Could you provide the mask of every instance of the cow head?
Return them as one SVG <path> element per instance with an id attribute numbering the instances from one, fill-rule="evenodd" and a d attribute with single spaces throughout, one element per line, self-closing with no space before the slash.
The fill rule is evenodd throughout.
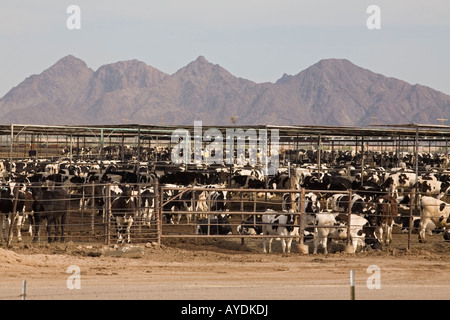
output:
<path id="1" fill-rule="evenodd" d="M 330 234 L 330 237 L 334 240 L 343 240 L 347 239 L 347 226 L 339 222 L 334 224 L 335 228 L 334 229 Z"/>
<path id="2" fill-rule="evenodd" d="M 409 181 L 409 177 L 405 174 L 401 173 L 403 174 L 401 174 L 398 176 L 398 180 L 400 185 L 404 185 L 408 182 L 406 181 Z"/>
<path id="3" fill-rule="evenodd" d="M 246 221 L 242 221 L 242 224 L 237 227 L 237 230 L 238 234 L 247 235 L 256 235 L 262 232 L 262 227 L 261 225 L 262 219 L 261 215 L 257 215 L 255 216 L 250 216 Z"/>
<path id="4" fill-rule="evenodd" d="M 288 232 L 292 232 L 294 229 L 295 219 L 294 210 L 291 209 L 290 211 L 289 209 L 289 213 L 290 214 L 286 215 L 286 228 Z"/>
<path id="5" fill-rule="evenodd" d="M 417 182 L 417 186 L 419 191 L 423 193 L 431 192 L 431 187 L 430 182 L 429 184 L 427 180 L 421 182 Z"/>
<path id="6" fill-rule="evenodd" d="M 310 193 L 305 196 L 305 212 L 308 213 L 320 213 L 321 211 L 321 205 L 318 196 L 312 193 Z"/>
<path id="7" fill-rule="evenodd" d="M 393 185 L 394 181 L 392 177 L 388 177 L 385 181 L 382 186 L 383 189 L 387 189 L 391 187 Z"/>

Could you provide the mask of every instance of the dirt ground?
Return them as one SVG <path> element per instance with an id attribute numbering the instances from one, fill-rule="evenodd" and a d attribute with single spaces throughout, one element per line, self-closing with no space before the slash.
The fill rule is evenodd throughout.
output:
<path id="1" fill-rule="evenodd" d="M 350 270 L 354 270 L 356 299 L 450 299 L 450 278 L 448 274 L 450 267 L 450 244 L 443 241 L 442 235 L 430 236 L 427 243 L 419 244 L 414 234 L 412 250 L 407 251 L 404 244 L 406 235 L 395 234 L 393 246 L 382 250 L 352 254 L 340 252 L 324 255 L 303 255 L 296 252 L 296 241 L 289 256 L 281 254 L 280 241 L 274 241 L 273 254 L 262 254 L 261 239 L 246 239 L 243 247 L 239 239 L 165 239 L 163 245 L 106 246 L 98 244 L 81 243 L 33 244 L 15 244 L 8 250 L 4 244 L 0 248 L 0 299 L 21 300 L 22 281 L 26 280 L 26 299 L 94 299 L 123 300 L 128 299 L 151 300 L 263 300 L 350 299 Z M 368 281 L 370 285 L 379 284 L 379 289 L 368 289 Z M 71 266 L 76 266 L 80 273 L 67 270 Z"/>

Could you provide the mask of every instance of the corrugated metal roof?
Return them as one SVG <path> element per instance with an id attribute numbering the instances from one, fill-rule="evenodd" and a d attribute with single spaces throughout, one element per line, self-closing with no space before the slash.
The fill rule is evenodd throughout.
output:
<path id="1" fill-rule="evenodd" d="M 328 126 L 314 126 L 310 125 L 288 126 L 265 125 L 213 126 L 202 126 L 203 132 L 209 129 L 214 128 L 224 131 L 227 129 L 240 129 L 271 130 L 278 129 L 280 137 L 293 137 L 316 136 L 321 135 L 322 138 L 333 137 L 401 137 L 399 138 L 415 137 L 417 128 L 420 137 L 433 137 L 440 140 L 445 140 L 450 138 L 450 126 L 438 125 L 414 124 L 404 124 L 400 125 L 388 125 L 368 127 Z M 14 135 L 20 134 L 24 134 L 88 136 L 99 136 L 102 132 L 106 136 L 119 136 L 123 135 L 128 136 L 170 136 L 175 129 L 184 128 L 194 133 L 194 126 L 180 125 L 145 125 L 135 124 L 113 125 L 39 125 L 13 124 L 11 125 L 0 125 L 0 135 L 11 135 L 11 128 L 13 128 Z"/>

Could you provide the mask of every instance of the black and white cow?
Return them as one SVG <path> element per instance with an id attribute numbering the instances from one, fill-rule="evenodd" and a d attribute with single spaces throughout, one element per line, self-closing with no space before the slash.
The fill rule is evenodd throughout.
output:
<path id="1" fill-rule="evenodd" d="M 357 252 L 358 249 L 361 249 L 363 252 L 366 248 L 365 235 L 364 231 L 365 227 L 369 225 L 368 220 L 356 214 L 351 214 L 350 223 L 350 238 L 353 248 L 353 252 Z M 343 224 L 343 226 L 335 229 L 335 230 L 332 234 L 332 238 L 336 240 L 344 240 L 348 238 L 348 228 L 347 224 L 348 220 L 346 219 L 340 220 L 339 214 L 336 218 L 336 221 Z"/>
<path id="2" fill-rule="evenodd" d="M 141 199 L 140 204 L 140 216 L 142 220 L 142 224 L 145 226 L 150 227 L 151 223 L 154 219 L 155 201 L 156 195 L 152 187 L 150 188 L 148 187 L 141 190 L 140 195 Z"/>
<path id="3" fill-rule="evenodd" d="M 34 217 L 33 204 L 34 200 L 32 192 L 30 188 L 26 186 L 20 188 L 18 195 L 18 205 L 16 213 L 16 218 L 17 238 L 19 242 L 22 242 L 22 236 L 21 232 L 22 228 L 27 220 L 30 222 L 28 232 L 31 237 L 33 233 L 32 227 L 33 215 Z"/>
<path id="4" fill-rule="evenodd" d="M 213 211 L 221 211 L 223 212 L 229 210 L 231 204 L 230 201 L 232 198 L 231 193 L 227 191 L 217 190 L 215 190 L 210 192 L 209 197 L 210 205 L 209 203 L 209 208 Z"/>
<path id="5" fill-rule="evenodd" d="M 179 201 L 181 201 L 181 203 L 177 205 L 177 208 L 184 211 L 193 212 L 197 210 L 198 208 L 199 195 L 199 191 L 193 190 L 189 190 L 184 192 L 183 192 L 179 198 Z M 187 213 L 186 215 L 186 219 L 188 224 L 190 223 L 192 219 L 193 213 Z M 182 215 L 178 213 L 177 224 L 179 224 L 180 223 Z"/>
<path id="6" fill-rule="evenodd" d="M 117 242 L 120 243 L 125 243 L 123 242 L 131 243 L 131 228 L 135 217 L 137 213 L 136 211 L 137 207 L 136 208 L 135 198 L 133 197 L 131 188 L 127 187 L 123 187 L 123 193 L 118 197 L 114 199 L 111 205 L 111 215 L 114 220 L 116 224 L 117 236 Z M 124 235 L 126 235 L 126 239 L 125 241 Z"/>
<path id="7" fill-rule="evenodd" d="M 263 222 L 261 213 L 256 215 L 252 215 L 249 217 L 239 225 L 237 226 L 237 230 L 238 234 L 243 235 L 262 235 L 263 233 Z M 304 233 L 304 240 L 306 241 L 314 239 L 314 237 L 313 228 L 305 228 Z"/>
<path id="8" fill-rule="evenodd" d="M 416 174 L 411 172 L 397 172 L 390 175 L 386 180 L 382 186 L 385 190 L 389 192 L 389 194 L 397 198 L 399 196 L 398 189 L 405 189 L 412 188 L 416 182 L 417 178 Z"/>
<path id="9" fill-rule="evenodd" d="M 206 219 L 201 219 L 197 221 L 197 227 L 196 232 L 197 234 L 218 235 L 225 235 L 232 234 L 232 230 L 227 214 L 218 214 L 216 218 Z M 209 228 L 209 234 L 208 231 L 208 226 Z"/>
<path id="10" fill-rule="evenodd" d="M 238 225 L 237 230 L 238 234 L 245 235 L 258 235 L 262 234 L 263 230 L 262 225 L 262 217 L 259 213 L 258 215 L 252 215 L 249 217 L 244 221 L 242 221 L 241 225 Z"/>
<path id="11" fill-rule="evenodd" d="M 226 191 L 220 190 L 221 186 L 219 185 L 211 185 L 206 187 L 212 191 L 206 190 L 200 192 L 196 190 L 188 191 L 182 202 L 182 206 L 185 210 L 193 212 L 194 211 L 202 218 L 206 218 L 206 214 L 202 214 L 202 212 L 212 211 L 223 212 L 229 211 L 231 203 L 232 196 L 230 192 Z"/>
<path id="12" fill-rule="evenodd" d="M 4 184 L 0 187 L 1 191 L 0 198 L 0 241 L 5 237 L 9 237 L 10 229 L 14 227 L 11 225 L 13 221 L 16 221 L 16 226 L 17 238 L 20 243 L 22 240 L 21 229 L 29 215 L 33 215 L 33 210 L 32 206 L 33 202 L 33 196 L 27 185 L 21 183 L 9 182 Z M 13 215 L 15 197 L 17 193 L 17 197 L 16 210 Z M 3 234 L 3 221 L 6 217 L 5 230 L 5 236 Z M 31 223 L 29 233 L 32 234 Z"/>
<path id="13" fill-rule="evenodd" d="M 282 250 L 283 254 L 284 252 L 290 253 L 293 238 L 298 236 L 298 227 L 294 227 L 294 221 L 295 217 L 292 213 L 286 214 L 279 214 L 269 208 L 262 216 L 262 231 L 263 235 L 268 236 L 274 236 L 269 238 L 265 237 L 263 239 L 263 253 L 271 253 L 272 251 L 271 247 L 273 238 L 281 237 Z M 268 248 L 266 247 L 268 242 Z"/>
<path id="14" fill-rule="evenodd" d="M 418 191 L 423 194 L 429 196 L 437 196 L 438 200 L 442 198 L 450 192 L 450 182 L 446 181 L 445 182 L 434 180 L 424 180 L 420 179 L 417 184 L 418 184 Z"/>
<path id="15" fill-rule="evenodd" d="M 334 194 L 330 199 L 329 197 L 327 203 L 329 208 L 331 203 L 331 207 L 332 211 L 337 212 L 348 212 L 349 205 L 351 205 L 351 212 L 357 214 L 364 214 L 367 210 L 367 205 L 364 200 L 361 196 L 357 194 L 353 194 L 351 200 L 348 194 Z"/>
<path id="16" fill-rule="evenodd" d="M 305 194 L 305 201 L 304 205 L 306 213 L 318 213 L 322 211 L 320 200 L 320 194 L 316 194 L 311 192 Z M 285 211 L 291 210 L 292 205 L 293 201 L 297 206 L 297 210 L 300 210 L 301 206 L 301 195 L 298 193 L 285 193 L 282 197 L 282 210 Z M 295 200 L 291 199 L 295 197 Z"/>
<path id="17" fill-rule="evenodd" d="M 163 193 L 163 212 L 165 220 L 167 224 L 174 224 L 173 217 L 175 212 L 178 211 L 182 211 L 184 207 L 183 201 L 180 198 L 180 191 L 179 191 L 175 189 L 166 189 Z"/>
<path id="18" fill-rule="evenodd" d="M 340 225 L 336 220 L 336 214 L 326 213 L 321 213 L 316 215 L 314 223 L 315 227 L 314 231 L 315 235 L 314 240 L 313 254 L 317 254 L 318 248 L 320 246 L 324 249 L 324 254 L 328 254 L 328 246 L 330 237 L 333 233 L 335 231 L 336 227 Z"/>
<path id="19" fill-rule="evenodd" d="M 438 199 L 432 197 L 426 196 L 422 196 L 420 204 L 420 223 L 419 238 L 419 242 L 425 242 L 425 238 L 426 230 L 427 226 L 430 221 L 434 223 L 438 227 L 450 228 L 450 204 Z"/>
<path id="20" fill-rule="evenodd" d="M 0 191 L 0 241 L 4 240 L 8 240 L 7 238 L 9 234 L 11 219 L 13 211 L 14 197 L 14 190 L 9 183 L 5 183 L 7 184 L 2 184 Z M 3 227 L 5 218 L 6 218 L 5 229 L 5 236 L 3 233 Z"/>

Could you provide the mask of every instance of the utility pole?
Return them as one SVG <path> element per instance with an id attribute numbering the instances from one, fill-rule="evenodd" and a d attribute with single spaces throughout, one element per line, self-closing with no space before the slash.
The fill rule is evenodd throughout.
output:
<path id="1" fill-rule="evenodd" d="M 448 119 L 446 119 L 440 118 L 436 120 L 441 121 L 441 125 L 443 125 L 444 121 L 448 121 Z"/>
<path id="2" fill-rule="evenodd" d="M 377 117 L 376 118 L 375 113 L 372 117 L 373 122 L 372 120 L 372 126 L 375 126 L 376 125 L 376 121 Z"/>

